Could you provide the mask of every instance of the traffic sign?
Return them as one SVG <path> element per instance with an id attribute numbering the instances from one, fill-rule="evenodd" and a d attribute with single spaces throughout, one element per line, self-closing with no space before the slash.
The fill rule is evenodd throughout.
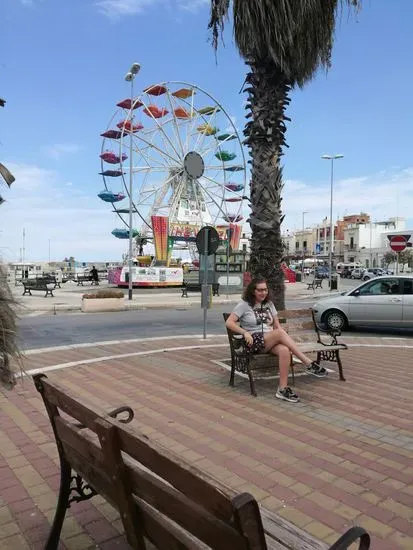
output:
<path id="1" fill-rule="evenodd" d="M 407 242 L 405 236 L 403 235 L 394 235 L 390 237 L 390 245 L 391 249 L 395 252 L 400 252 L 404 251 L 407 246 Z"/>
<path id="2" fill-rule="evenodd" d="M 207 255 L 207 256 L 215 254 L 216 251 L 219 245 L 220 240 L 219 235 L 215 228 L 210 226 L 204 226 L 198 231 L 196 238 L 196 242 L 198 253 L 201 255 Z M 205 234 L 207 231 L 208 237 L 207 243 L 206 242 Z M 207 244 L 207 247 L 205 245 Z"/>

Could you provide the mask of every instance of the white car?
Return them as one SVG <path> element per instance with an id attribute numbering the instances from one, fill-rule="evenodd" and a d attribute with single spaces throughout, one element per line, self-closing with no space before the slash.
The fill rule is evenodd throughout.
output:
<path id="1" fill-rule="evenodd" d="M 363 281 L 366 281 L 372 279 L 376 277 L 381 276 L 386 274 L 384 270 L 380 268 L 369 268 L 364 270 L 362 275 L 361 277 Z"/>
<path id="2" fill-rule="evenodd" d="M 313 307 L 317 322 L 324 324 L 329 328 L 342 330 L 350 325 L 383 326 L 402 328 L 413 328 L 413 276 L 382 276 L 365 282 L 354 289 L 329 298 L 319 300 Z"/>

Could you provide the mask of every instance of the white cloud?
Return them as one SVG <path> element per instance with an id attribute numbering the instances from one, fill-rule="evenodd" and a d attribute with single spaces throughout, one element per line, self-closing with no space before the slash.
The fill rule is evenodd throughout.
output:
<path id="1" fill-rule="evenodd" d="M 30 6 L 34 6 L 34 0 L 20 0 L 21 4 L 23 4 L 23 5 L 28 7 Z"/>
<path id="2" fill-rule="evenodd" d="M 42 148 L 44 155 L 55 160 L 59 159 L 63 156 L 69 154 L 74 154 L 81 150 L 80 145 L 67 143 L 68 144 L 57 144 L 46 146 Z"/>
<path id="3" fill-rule="evenodd" d="M 98 0 L 95 3 L 100 13 L 112 20 L 115 21 L 125 16 L 137 15 L 143 12 L 147 9 L 158 4 L 166 4 L 177 7 L 180 10 L 194 13 L 203 7 L 208 5 L 211 0 Z"/>
<path id="4" fill-rule="evenodd" d="M 333 187 L 333 219 L 345 215 L 356 214 L 362 211 L 370 214 L 373 221 L 378 221 L 397 216 L 408 219 L 413 217 L 413 197 L 411 193 L 413 186 L 413 168 L 408 168 L 388 171 L 382 171 L 373 175 L 342 179 L 336 178 Z M 306 225 L 321 223 L 322 218 L 329 217 L 330 207 L 330 185 L 327 183 L 286 180 L 284 186 L 282 207 L 286 216 L 283 226 L 283 230 L 302 227 L 302 212 L 306 210 L 305 221 Z"/>
<path id="5" fill-rule="evenodd" d="M 178 7 L 181 9 L 194 13 L 206 6 L 210 6 L 210 0 L 178 0 Z"/>
<path id="6" fill-rule="evenodd" d="M 126 249 L 125 243 L 116 239 L 110 234 L 113 228 L 119 225 L 119 220 L 111 211 L 110 205 L 105 204 L 97 197 L 100 187 L 86 190 L 73 182 L 68 182 L 59 172 L 32 165 L 18 165 L 6 162 L 17 178 L 10 189 L 2 189 L 2 194 L 7 201 L 1 207 L 0 254 L 10 261 L 17 261 L 21 256 L 23 227 L 26 233 L 25 246 L 26 250 L 25 259 L 48 261 L 48 240 L 51 240 L 51 259 L 60 260 L 64 257 L 73 255 L 77 260 L 118 260 Z"/>

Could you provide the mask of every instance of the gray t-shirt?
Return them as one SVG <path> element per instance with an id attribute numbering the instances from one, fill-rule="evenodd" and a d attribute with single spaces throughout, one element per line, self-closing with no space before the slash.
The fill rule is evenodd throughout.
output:
<path id="1" fill-rule="evenodd" d="M 274 320 L 277 316 L 277 312 L 273 303 L 270 301 L 264 304 L 259 304 L 252 308 L 246 301 L 241 300 L 234 309 L 232 313 L 238 317 L 241 328 L 242 328 L 251 333 L 258 332 L 270 332 L 273 328 L 273 324 Z"/>

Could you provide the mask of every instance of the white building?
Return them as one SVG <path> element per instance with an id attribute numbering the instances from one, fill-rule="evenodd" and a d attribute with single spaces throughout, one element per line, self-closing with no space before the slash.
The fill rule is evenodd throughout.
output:
<path id="1" fill-rule="evenodd" d="M 390 218 L 389 220 L 377 222 L 371 222 L 364 224 L 350 224 L 344 231 L 344 263 L 357 262 L 366 267 L 377 267 L 381 266 L 384 255 L 391 250 L 389 245 L 388 234 L 411 234 L 413 231 L 405 230 L 405 218 Z"/>

